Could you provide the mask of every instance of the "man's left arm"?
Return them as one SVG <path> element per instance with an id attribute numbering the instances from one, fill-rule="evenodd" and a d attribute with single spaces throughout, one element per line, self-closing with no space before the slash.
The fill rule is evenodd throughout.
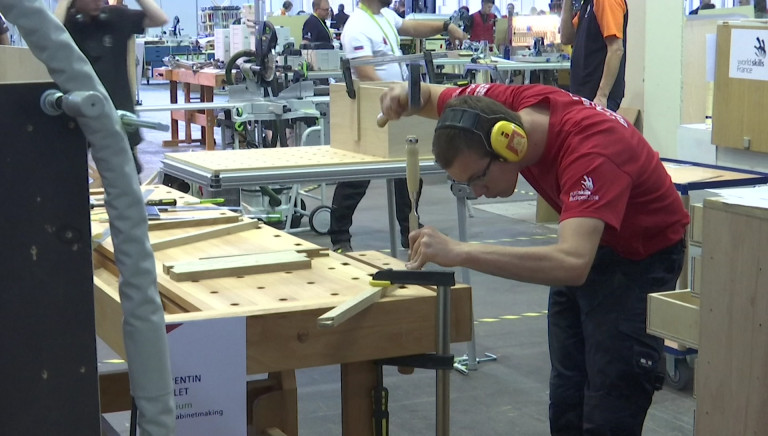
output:
<path id="1" fill-rule="evenodd" d="M 398 33 L 402 36 L 408 36 L 416 38 L 428 38 L 439 34 L 444 31 L 444 22 L 433 21 L 404 20 L 398 29 Z M 451 23 L 446 30 L 452 40 L 458 40 L 462 43 L 468 37 L 462 30 L 455 25 Z"/>
<path id="2" fill-rule="evenodd" d="M 168 23 L 169 20 L 167 16 L 157 4 L 152 0 L 137 0 L 137 2 L 145 14 L 143 22 L 143 26 L 145 29 L 155 27 L 161 27 Z"/>
<path id="3" fill-rule="evenodd" d="M 607 108 L 607 98 L 616 80 L 624 51 L 622 39 L 612 36 L 605 39 L 607 47 L 607 52 L 601 82 L 593 102 Z"/>
<path id="4" fill-rule="evenodd" d="M 624 0 L 601 0 L 594 3 L 594 12 L 601 28 L 607 49 L 606 57 L 601 81 L 593 102 L 602 106 L 607 107 L 607 98 L 616 80 L 624 52 L 623 40 L 626 36 L 624 33 L 624 16 L 627 12 Z"/>

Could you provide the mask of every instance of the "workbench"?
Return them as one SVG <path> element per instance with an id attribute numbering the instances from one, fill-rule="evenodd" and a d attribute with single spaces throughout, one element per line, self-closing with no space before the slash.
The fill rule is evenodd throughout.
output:
<path id="1" fill-rule="evenodd" d="M 406 177 L 406 163 L 404 158 L 392 159 L 371 156 L 335 149 L 328 146 L 301 147 L 216 151 L 204 153 L 167 153 L 161 163 L 160 171 L 214 191 L 227 188 L 247 188 L 254 189 L 260 185 L 334 182 L 356 180 L 387 179 L 391 255 L 397 257 L 399 241 L 395 231 L 396 222 L 394 214 L 394 179 Z M 420 175 L 443 174 L 443 170 L 434 162 L 433 155 L 420 157 Z"/>
<path id="2" fill-rule="evenodd" d="M 210 108 L 205 110 L 180 110 L 171 112 L 171 140 L 163 141 L 162 146 L 177 146 L 181 143 L 190 144 L 200 144 L 205 146 L 206 150 L 211 150 L 215 149 L 214 129 L 216 121 L 216 112 Z M 168 80 L 170 84 L 170 104 L 178 104 L 178 84 L 181 83 L 184 94 L 184 103 L 191 103 L 192 84 L 200 86 L 199 103 L 213 103 L 214 89 L 226 85 L 225 74 L 223 70 L 213 69 L 205 69 L 195 72 L 191 70 L 184 69 L 156 68 L 154 72 L 154 77 L 163 80 Z M 201 126 L 201 136 L 198 140 L 192 138 L 191 128 L 193 124 Z M 183 121 L 185 125 L 185 136 L 183 140 L 179 140 L 179 121 Z"/>
<path id="3" fill-rule="evenodd" d="M 473 63 L 470 57 L 447 57 L 433 60 L 434 65 L 456 66 L 463 69 L 464 73 L 471 69 L 490 72 L 515 71 L 524 71 L 524 84 L 530 84 L 530 72 L 536 70 L 570 70 L 570 61 L 534 62 L 525 62 L 508 60 L 498 57 L 492 57 L 490 62 Z M 502 82 L 511 83 L 512 75 L 511 74 Z"/>
<path id="4" fill-rule="evenodd" d="M 376 359 L 432 352 L 436 350 L 436 295 L 434 290 L 419 286 L 402 286 L 335 328 L 318 328 L 317 317 L 368 288 L 369 275 L 382 268 L 404 269 L 402 262 L 377 252 L 359 252 L 340 255 L 255 221 L 242 220 L 231 212 L 214 210 L 201 220 L 168 221 L 150 228 L 149 238 L 155 252 L 159 288 L 169 324 L 220 317 L 246 317 L 247 374 L 269 374 L 267 381 L 249 385 L 249 409 L 259 395 L 264 394 L 249 411 L 250 423 L 259 434 L 266 427 L 277 427 L 289 435 L 298 435 L 295 369 L 334 364 L 341 364 L 342 427 L 344 436 L 370 435 L 372 418 L 371 393 L 376 383 Z M 177 281 L 165 271 L 170 262 L 239 256 L 252 253 L 273 253 L 279 251 L 294 251 L 310 258 L 311 268 L 237 275 L 201 280 Z M 111 240 L 107 239 L 94 251 L 94 273 L 97 334 L 121 356 L 125 356 L 122 338 L 122 318 L 119 304 L 118 279 Z M 471 336 L 471 288 L 465 285 L 457 285 L 451 291 L 451 338 L 453 342 L 469 341 Z M 102 391 L 102 403 L 118 409 L 125 406 L 126 384 L 112 377 L 109 392 Z M 150 198 L 178 198 L 179 202 L 192 198 L 163 186 L 152 186 L 155 190 Z M 100 234 L 107 224 L 94 220 L 93 233 Z M 186 213 L 198 216 L 200 212 L 175 212 L 174 216 Z M 217 216 L 222 218 L 220 223 L 211 222 Z"/>
<path id="5" fill-rule="evenodd" d="M 716 189 L 763 184 L 768 183 L 768 174 L 756 171 L 671 159 L 661 158 L 663 163 L 683 201 L 684 208 L 690 212 L 690 192 L 699 190 Z M 687 252 L 679 281 L 679 288 L 684 289 L 689 288 L 689 268 L 690 260 Z M 690 227 L 686 236 L 686 240 L 690 239 Z"/>

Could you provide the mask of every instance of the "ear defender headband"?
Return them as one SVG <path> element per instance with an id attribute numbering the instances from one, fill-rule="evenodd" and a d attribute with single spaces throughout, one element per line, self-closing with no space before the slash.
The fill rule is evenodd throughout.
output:
<path id="1" fill-rule="evenodd" d="M 519 125 L 499 117 L 489 117 L 474 110 L 454 107 L 445 110 L 438 122 L 435 131 L 446 128 L 456 128 L 466 131 L 475 133 L 481 136 L 488 151 L 505 161 L 518 162 L 524 157 L 527 150 L 527 136 L 523 128 Z"/>

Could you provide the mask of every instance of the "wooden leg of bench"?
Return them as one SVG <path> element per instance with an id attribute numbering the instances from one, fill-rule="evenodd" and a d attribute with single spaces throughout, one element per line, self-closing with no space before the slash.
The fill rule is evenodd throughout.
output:
<path id="1" fill-rule="evenodd" d="M 256 434 L 266 434 L 271 435 L 271 433 L 264 433 L 269 429 L 280 429 L 282 433 L 276 433 L 276 435 L 284 434 L 288 436 L 298 436 L 298 419 L 297 396 L 295 373 L 293 370 L 270 373 L 267 379 L 249 382 L 247 390 L 248 412 L 248 424 Z"/>
<path id="2" fill-rule="evenodd" d="M 371 399 L 371 393 L 377 382 L 377 370 L 374 362 L 356 362 L 341 365 L 342 414 L 342 436 L 365 436 L 372 435 L 373 431 L 372 421 L 373 417 L 373 411 Z"/>

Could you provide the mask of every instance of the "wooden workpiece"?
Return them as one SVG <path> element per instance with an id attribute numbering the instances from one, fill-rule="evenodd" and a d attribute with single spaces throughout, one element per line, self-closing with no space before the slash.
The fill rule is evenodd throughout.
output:
<path id="1" fill-rule="evenodd" d="M 349 99 L 344 84 L 330 84 L 331 131 L 331 147 L 346 151 L 387 158 L 405 158 L 405 141 L 407 135 L 414 135 L 420 138 L 420 156 L 430 155 L 436 120 L 416 116 L 404 117 L 395 121 L 390 121 L 381 129 L 376 123 L 380 112 L 379 96 L 395 82 L 371 82 L 361 83 L 355 80 L 356 100 Z"/>
<path id="2" fill-rule="evenodd" d="M 431 352 L 436 351 L 436 293 L 422 286 L 394 286 L 378 301 L 333 329 L 317 327 L 317 319 L 326 312 L 370 288 L 369 281 L 375 271 L 389 267 L 402 268 L 402 262 L 375 252 L 362 252 L 340 255 L 268 226 L 263 225 L 209 239 L 192 238 L 192 243 L 171 246 L 155 253 L 159 288 L 168 324 L 221 317 L 246 316 L 247 374 L 292 374 L 295 369 L 336 364 L 342 364 L 342 425 L 345 435 L 363 435 L 369 433 L 371 420 L 370 393 L 376 381 L 376 368 L 372 361 L 383 358 Z M 304 253 L 311 258 L 311 268 L 255 274 L 243 274 L 192 281 L 176 282 L 164 272 L 163 265 L 202 259 L 219 259 L 276 251 L 292 251 Z M 125 357 L 122 330 L 122 312 L 119 304 L 118 277 L 110 241 L 105 241 L 94 253 L 96 268 L 94 275 L 97 332 L 119 355 Z M 452 289 L 451 337 L 454 342 L 469 341 L 471 332 L 471 288 L 465 285 L 458 285 Z M 280 428 L 288 435 L 295 436 L 295 395 L 279 396 L 285 407 L 279 407 L 289 428 Z M 150 231 L 150 241 L 185 240 L 182 228 Z M 223 226 L 205 226 L 186 229 L 187 233 L 198 233 L 202 230 L 215 231 Z"/>
<path id="3" fill-rule="evenodd" d="M 163 272 L 175 281 L 192 281 L 233 276 L 274 272 L 292 271 L 311 268 L 311 261 L 307 256 L 294 251 L 273 252 L 211 258 L 168 263 L 163 264 Z"/>

